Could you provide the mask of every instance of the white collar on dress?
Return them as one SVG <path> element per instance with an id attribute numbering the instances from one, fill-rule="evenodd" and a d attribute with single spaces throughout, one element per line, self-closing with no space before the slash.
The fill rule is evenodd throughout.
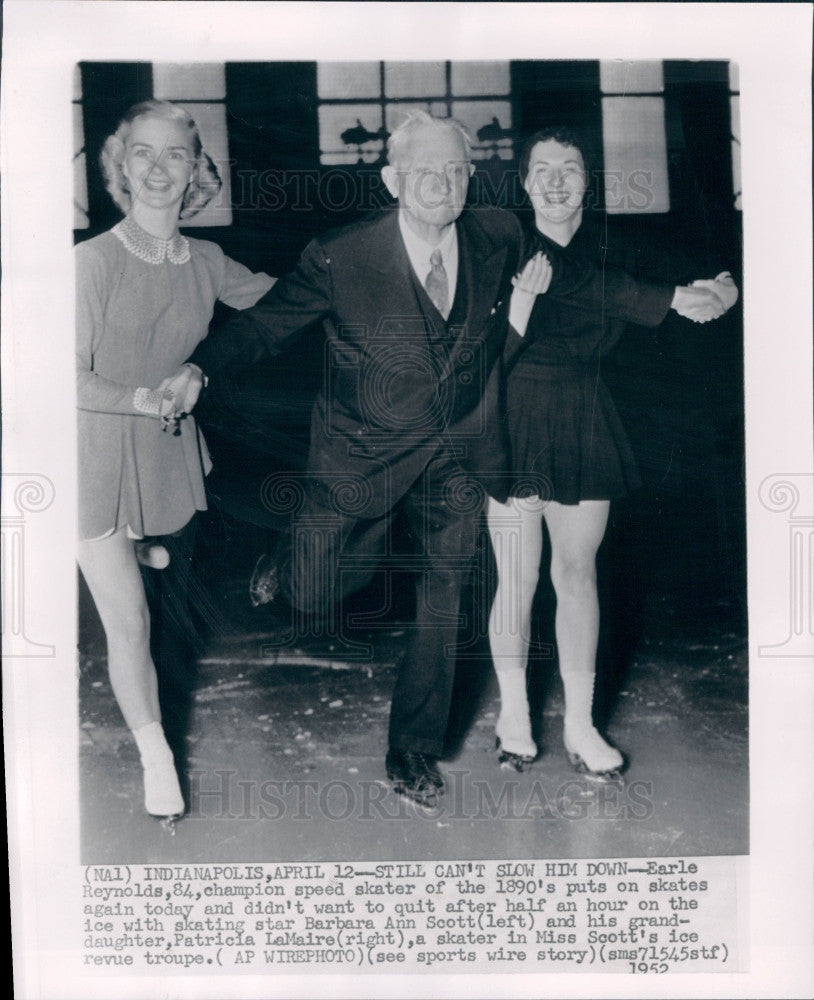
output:
<path id="1" fill-rule="evenodd" d="M 140 227 L 129 215 L 110 230 L 121 242 L 128 251 L 141 260 L 156 265 L 163 263 L 165 259 L 174 264 L 183 264 L 191 260 L 188 240 L 178 232 L 169 240 L 164 240 L 154 236 Z"/>

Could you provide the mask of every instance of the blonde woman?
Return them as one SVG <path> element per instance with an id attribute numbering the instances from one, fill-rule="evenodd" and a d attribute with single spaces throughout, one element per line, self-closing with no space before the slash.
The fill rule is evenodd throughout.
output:
<path id="1" fill-rule="evenodd" d="M 274 278 L 252 272 L 225 256 L 214 243 L 184 237 L 179 231 L 179 219 L 191 217 L 220 192 L 221 183 L 215 165 L 203 150 L 197 126 L 184 109 L 167 102 L 148 101 L 131 108 L 104 145 L 100 160 L 108 191 L 125 216 L 116 227 L 76 247 L 76 318 L 80 537 L 77 559 L 101 618 L 107 641 L 109 678 L 120 709 L 138 747 L 143 768 L 145 811 L 154 816 L 176 818 L 184 813 L 184 801 L 174 761 L 161 724 L 156 670 L 150 654 L 150 618 L 136 551 L 140 539 L 177 533 L 205 506 L 204 477 L 210 466 L 205 444 L 191 415 L 203 382 L 200 370 L 183 362 L 206 335 L 216 299 L 236 308 L 250 307 L 272 286 Z"/>

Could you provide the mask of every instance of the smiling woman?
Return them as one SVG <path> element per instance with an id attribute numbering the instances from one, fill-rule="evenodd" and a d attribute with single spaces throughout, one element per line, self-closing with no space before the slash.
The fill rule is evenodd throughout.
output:
<path id="1" fill-rule="evenodd" d="M 586 171 L 582 153 L 576 146 L 564 144 L 552 136 L 537 143 L 528 155 L 528 164 L 524 186 L 537 215 L 553 224 L 564 222 L 580 213 L 586 189 Z"/>
<path id="2" fill-rule="evenodd" d="M 656 328 L 671 308 L 701 323 L 721 315 L 738 297 L 730 277 L 698 282 L 686 290 L 665 283 L 638 281 L 625 274 L 617 301 L 610 290 L 611 268 L 605 269 L 604 233 L 582 223 L 587 184 L 585 140 L 573 129 L 554 126 L 537 131 L 526 141 L 519 162 L 520 179 L 534 211 L 535 231 L 529 238 L 528 261 L 512 291 L 510 349 L 514 359 L 507 381 L 506 425 L 519 487 L 505 504 L 490 498 L 487 515 L 498 571 L 498 584 L 490 617 L 489 638 L 502 699 L 496 731 L 500 762 L 521 771 L 535 760 L 539 750 L 533 738 L 526 687 L 532 608 L 542 562 L 545 521 L 551 546 L 551 579 L 556 597 L 555 635 L 565 703 L 563 741 L 570 762 L 593 780 L 620 782 L 625 760 L 618 749 L 606 741 L 594 726 L 592 715 L 599 630 L 599 603 L 596 579 L 596 555 L 605 533 L 611 500 L 623 497 L 641 485 L 635 459 L 617 411 L 601 377 L 604 357 L 624 333 L 626 321 Z M 602 296 L 573 304 L 534 284 L 540 277 L 540 253 L 559 263 L 592 260 L 603 269 Z M 716 293 L 715 299 L 698 301 L 704 311 L 694 314 L 691 300 L 703 285 Z M 521 485 L 532 475 L 537 480 L 532 493 Z"/>
<path id="3" fill-rule="evenodd" d="M 122 164 L 122 171 L 135 202 L 143 201 L 152 207 L 168 207 L 182 200 L 191 179 L 193 156 L 188 129 L 171 122 L 165 122 L 155 119 L 140 119 L 135 122 L 125 144 L 125 158 Z"/>
<path id="4" fill-rule="evenodd" d="M 142 202 L 142 207 L 171 208 L 180 203 L 177 217 L 188 219 L 202 210 L 221 191 L 221 181 L 214 163 L 202 147 L 196 123 L 183 108 L 165 101 L 147 101 L 136 105 L 125 114 L 116 132 L 105 141 L 99 158 L 108 193 L 123 213 L 142 210 L 133 202 Z M 165 186 L 172 189 L 173 194 L 160 190 Z M 141 190 L 146 181 L 147 189 Z"/>
<path id="5" fill-rule="evenodd" d="M 274 283 L 266 274 L 256 275 L 225 256 L 216 244 L 181 236 L 178 218 L 193 216 L 219 193 L 221 179 L 202 148 L 196 124 L 185 110 L 167 102 L 149 101 L 133 106 L 103 146 L 101 164 L 108 190 L 126 217 L 109 231 L 76 247 L 77 315 L 76 319 L 80 539 L 77 558 L 105 629 L 111 686 L 141 754 L 146 811 L 155 816 L 178 817 L 185 807 L 173 756 L 162 726 L 158 679 L 150 648 L 150 617 L 139 561 L 157 570 L 167 565 L 167 550 L 138 540 L 181 534 L 198 510 L 206 509 L 204 478 L 210 467 L 206 446 L 191 415 L 203 382 L 200 370 L 183 362 L 206 335 L 216 299 L 238 309 L 253 305 Z M 178 578 L 173 616 L 184 617 L 185 571 L 174 557 L 171 572 Z M 161 558 L 140 558 L 140 546 L 161 551 Z"/>

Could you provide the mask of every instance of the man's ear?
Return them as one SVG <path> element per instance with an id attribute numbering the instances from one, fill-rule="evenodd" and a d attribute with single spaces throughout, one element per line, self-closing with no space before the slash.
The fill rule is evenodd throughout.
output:
<path id="1" fill-rule="evenodd" d="M 381 167 L 381 175 L 386 187 L 388 191 L 394 199 L 398 200 L 400 195 L 400 188 L 399 173 L 394 166 L 388 164 Z"/>

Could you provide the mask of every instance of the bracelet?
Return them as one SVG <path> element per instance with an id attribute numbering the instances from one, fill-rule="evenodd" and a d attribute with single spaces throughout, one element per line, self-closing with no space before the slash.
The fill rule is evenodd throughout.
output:
<path id="1" fill-rule="evenodd" d="M 149 416 L 161 419 L 164 430 L 169 423 L 177 423 L 179 415 L 176 411 L 173 402 L 173 393 L 168 390 L 160 391 L 138 386 L 134 393 L 133 400 L 133 407 L 139 412 Z M 168 403 L 170 408 L 166 409 Z"/>
<path id="2" fill-rule="evenodd" d="M 157 417 L 161 417 L 161 407 L 165 397 L 163 392 L 143 387 L 137 387 L 134 393 L 133 400 L 133 405 L 136 410 L 150 416 Z"/>

